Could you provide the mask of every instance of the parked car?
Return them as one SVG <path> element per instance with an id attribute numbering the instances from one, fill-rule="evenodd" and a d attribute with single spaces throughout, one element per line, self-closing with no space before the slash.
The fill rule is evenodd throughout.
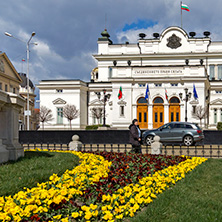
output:
<path id="1" fill-rule="evenodd" d="M 151 145 L 152 142 L 155 135 L 161 136 L 160 137 L 160 141 L 165 143 L 182 142 L 184 145 L 189 146 L 193 145 L 197 142 L 202 141 L 204 137 L 202 131 L 197 124 L 193 123 L 185 122 L 172 122 L 164 125 L 158 128 L 153 130 L 149 130 L 145 131 L 142 135 L 144 144 L 149 145 Z"/>

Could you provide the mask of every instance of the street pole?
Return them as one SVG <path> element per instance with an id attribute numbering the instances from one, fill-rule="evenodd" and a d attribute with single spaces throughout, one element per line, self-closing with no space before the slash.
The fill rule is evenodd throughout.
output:
<path id="1" fill-rule="evenodd" d="M 27 79 L 27 130 L 29 130 L 29 113 L 30 115 L 29 110 L 29 41 L 27 44 L 27 77 L 26 75 Z"/>
<path id="2" fill-rule="evenodd" d="M 188 119 L 187 118 L 187 105 L 188 97 L 187 99 L 188 95 L 186 93 L 185 98 L 185 121 L 186 123 Z"/>
<path id="3" fill-rule="evenodd" d="M 31 113 L 29 109 L 29 48 L 30 42 L 32 38 L 35 34 L 35 32 L 32 32 L 32 34 L 30 38 L 27 43 L 27 130 L 31 129 L 30 128 L 30 126 L 29 122 L 31 121 L 29 121 L 30 119 L 29 117 Z"/>
<path id="4" fill-rule="evenodd" d="M 27 117 L 27 121 L 26 128 L 28 131 L 30 127 L 29 126 L 29 117 L 30 113 L 29 106 L 29 48 L 30 42 L 32 38 L 35 34 L 35 32 L 32 32 L 31 36 L 28 41 L 27 43 L 24 41 L 20 39 L 15 37 L 11 34 L 7 32 L 5 32 L 5 35 L 9 37 L 11 37 L 20 41 L 24 43 L 26 43 L 27 53 L 27 71 L 26 76 L 27 84 L 26 88 L 27 86 L 27 110 L 24 110 L 24 116 L 26 112 Z M 37 45 L 37 43 L 30 43 L 33 44 Z"/>
<path id="5" fill-rule="evenodd" d="M 103 100 L 104 104 L 103 117 L 103 127 L 105 127 L 106 123 L 105 112 L 106 114 L 105 110 L 106 96 L 105 95 L 106 91 L 104 90 L 103 89 L 104 96 Z"/>
<path id="6" fill-rule="evenodd" d="M 188 94 L 188 88 L 185 88 L 184 91 L 185 91 L 185 95 L 184 100 L 183 97 L 183 93 L 182 92 L 180 93 L 179 94 L 180 99 L 182 100 L 183 99 L 184 102 L 185 100 L 185 122 L 189 121 L 188 120 L 187 115 L 187 103 L 191 97 L 192 93 L 189 92 Z"/>

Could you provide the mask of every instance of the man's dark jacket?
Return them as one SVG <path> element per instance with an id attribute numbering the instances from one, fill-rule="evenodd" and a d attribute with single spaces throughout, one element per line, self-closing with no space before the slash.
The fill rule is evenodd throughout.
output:
<path id="1" fill-rule="evenodd" d="M 139 141 L 137 140 L 141 137 L 139 137 L 139 133 L 136 125 L 132 124 L 129 126 L 130 133 L 129 131 L 129 135 L 130 139 L 129 141 L 132 145 L 136 146 L 140 146 L 141 145 Z"/>

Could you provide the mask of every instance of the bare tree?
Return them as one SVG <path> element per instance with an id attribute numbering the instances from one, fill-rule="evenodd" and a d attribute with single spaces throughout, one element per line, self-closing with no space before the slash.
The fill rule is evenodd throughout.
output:
<path id="1" fill-rule="evenodd" d="M 67 105 L 63 107 L 63 114 L 65 118 L 67 118 L 70 124 L 70 129 L 72 129 L 71 125 L 71 121 L 74 119 L 76 119 L 79 115 L 79 110 L 75 107 L 77 106 L 73 105 L 67 104 Z"/>
<path id="2" fill-rule="evenodd" d="M 94 107 L 92 108 L 91 109 L 92 117 L 97 119 L 97 120 L 99 126 L 99 121 L 102 116 L 103 118 L 103 108 L 99 107 Z"/>
<path id="3" fill-rule="evenodd" d="M 206 118 L 208 114 L 208 112 L 207 107 L 202 107 L 202 105 L 198 105 L 200 106 L 197 106 L 195 112 L 193 113 L 193 117 L 199 120 L 200 122 L 200 126 L 202 126 L 202 119 Z"/>
<path id="4" fill-rule="evenodd" d="M 39 121 L 42 122 L 43 129 L 44 131 L 44 122 L 47 122 L 53 120 L 52 110 L 47 108 L 46 106 L 42 106 L 40 107 L 39 116 Z"/>

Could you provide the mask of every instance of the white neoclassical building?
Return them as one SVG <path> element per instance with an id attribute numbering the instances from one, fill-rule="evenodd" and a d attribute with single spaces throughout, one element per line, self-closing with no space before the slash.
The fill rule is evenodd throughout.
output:
<path id="1" fill-rule="evenodd" d="M 103 93 L 104 88 L 109 96 L 105 106 L 106 116 L 106 123 L 114 128 L 121 129 L 126 129 L 134 118 L 138 118 L 141 128 L 146 129 L 156 128 L 168 122 L 175 121 L 186 121 L 200 123 L 194 114 L 196 109 L 200 106 L 208 111 L 208 115 L 202 121 L 204 128 L 216 129 L 217 122 L 222 121 L 222 42 L 215 42 L 211 41 L 210 32 L 204 32 L 203 37 L 196 37 L 195 32 L 187 33 L 179 27 L 169 27 L 161 33 L 154 33 L 152 38 L 146 38 L 146 34 L 140 33 L 138 42 L 132 44 L 128 42 L 121 44 L 114 44 L 110 39 L 109 33 L 105 30 L 101 33 L 102 37 L 98 39 L 98 53 L 92 56 L 98 61 L 98 67 L 93 70 L 91 74 L 91 82 L 84 82 L 80 80 L 44 80 L 40 82 L 38 86 L 40 90 L 40 104 L 48 107 L 53 111 L 54 119 L 45 124 L 45 129 L 69 129 L 68 121 L 63 117 L 62 113 L 63 107 L 67 104 L 73 104 L 80 110 L 80 114 L 78 118 L 73 121 L 73 128 L 79 128 L 84 129 L 86 125 L 92 125 L 97 123 L 95 118 L 92 114 L 92 109 L 100 107 L 104 110 Z M 118 98 L 120 87 L 122 88 L 122 97 Z M 147 93 L 148 99 L 145 99 L 147 87 L 150 91 Z M 194 96 L 194 88 L 195 88 L 198 98 Z M 101 95 L 100 100 L 98 96 L 99 91 Z"/>

